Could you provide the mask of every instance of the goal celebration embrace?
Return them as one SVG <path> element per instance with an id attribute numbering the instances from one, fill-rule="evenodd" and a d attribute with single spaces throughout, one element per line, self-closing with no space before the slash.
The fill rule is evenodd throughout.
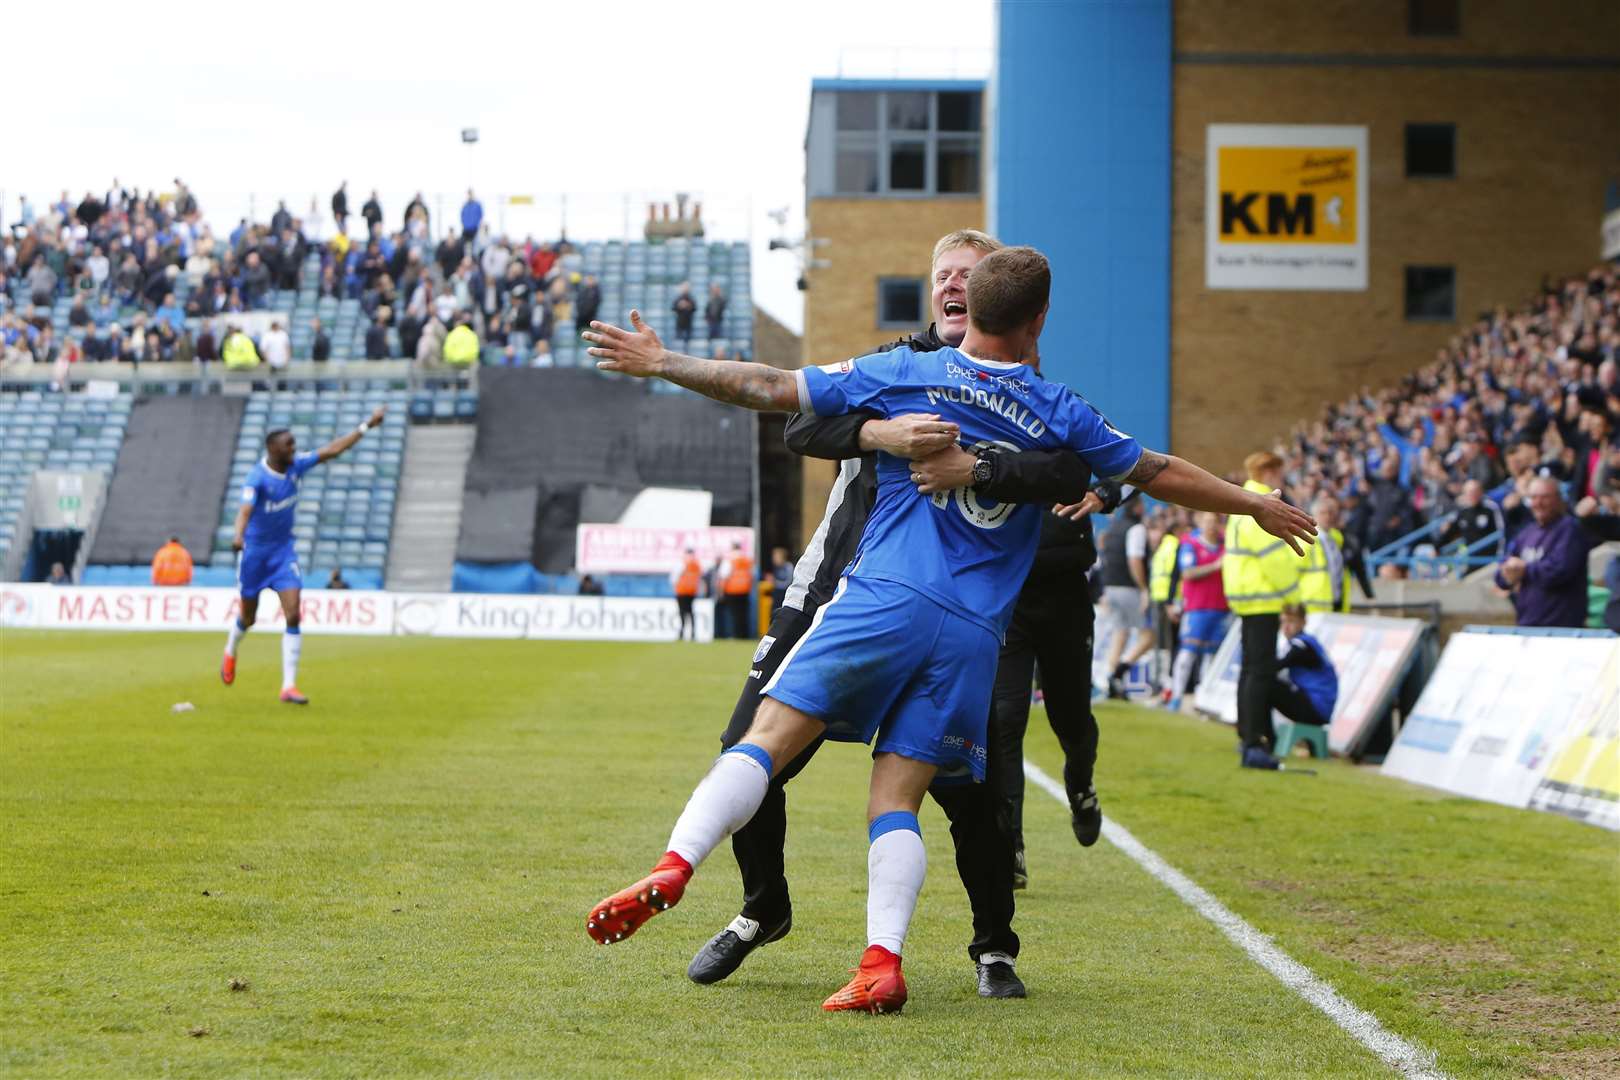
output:
<path id="1" fill-rule="evenodd" d="M 620 942 L 681 899 L 696 869 L 720 842 L 750 822 L 777 771 L 820 738 L 874 745 L 868 808 L 867 945 L 853 979 L 822 1003 L 826 1010 L 898 1011 L 908 1001 L 901 954 L 927 866 L 916 812 L 935 777 L 982 783 L 988 754 L 986 735 L 998 649 L 1035 550 L 1041 512 L 1032 505 L 992 514 L 962 489 L 928 495 L 919 489 L 924 475 L 903 458 L 881 455 L 876 506 L 835 593 L 767 685 L 751 726 L 699 782 L 650 875 L 599 902 L 587 915 L 587 932 L 601 944 Z M 960 345 L 921 354 L 908 347 L 793 372 L 673 354 L 633 310 L 629 329 L 595 321 L 584 335 L 601 369 L 666 380 L 717 400 L 757 410 L 832 416 L 868 409 L 883 417 L 930 413 L 959 430 L 958 444 L 973 449 L 1060 449 L 1075 453 L 1092 473 L 1196 510 L 1248 516 L 1298 552 L 1315 536 L 1311 518 L 1281 500 L 1238 488 L 1179 458 L 1141 447 L 1076 393 L 1040 378 L 1039 341 L 1048 311 L 1052 271 L 1038 250 L 1016 247 L 995 250 L 974 266 L 965 286 L 968 327 Z"/>

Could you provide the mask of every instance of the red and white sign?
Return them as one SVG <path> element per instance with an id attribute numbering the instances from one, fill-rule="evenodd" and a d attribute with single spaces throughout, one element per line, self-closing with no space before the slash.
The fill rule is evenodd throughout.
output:
<path id="1" fill-rule="evenodd" d="M 715 526 L 693 529 L 644 528 L 609 524 L 582 524 L 577 527 L 575 568 L 578 573 L 667 573 L 679 569 L 686 549 L 692 549 L 705 567 L 731 554 L 735 544 L 751 557 L 754 550 L 754 532 L 751 528 Z"/>
<path id="2" fill-rule="evenodd" d="M 302 628 L 311 634 L 386 635 L 657 642 L 675 640 L 681 626 L 674 599 L 545 595 L 440 594 L 308 589 L 302 593 Z M 229 588 L 57 587 L 39 584 L 11 584 L 0 588 L 0 627 L 61 630 L 192 631 L 223 633 L 239 613 L 239 599 Z M 275 631 L 285 620 L 274 594 L 266 594 L 258 607 L 257 628 Z M 694 606 L 695 637 L 700 641 L 713 640 L 713 602 L 700 599 Z"/>

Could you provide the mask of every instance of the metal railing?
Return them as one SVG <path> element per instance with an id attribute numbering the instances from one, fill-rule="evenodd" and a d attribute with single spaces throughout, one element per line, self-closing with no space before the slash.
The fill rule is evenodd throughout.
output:
<path id="1" fill-rule="evenodd" d="M 1499 549 L 1504 540 L 1504 532 L 1498 529 L 1470 544 L 1459 541 L 1444 550 L 1420 553 L 1413 550 L 1416 546 L 1438 534 L 1449 522 L 1449 518 L 1440 518 L 1373 550 L 1367 557 L 1368 570 L 1375 575 L 1382 565 L 1392 565 L 1409 569 L 1429 569 L 1435 572 L 1424 576 L 1434 577 L 1451 576 L 1460 578 L 1469 570 L 1493 564 L 1499 560 L 1499 553 L 1481 554 L 1485 550 Z"/>

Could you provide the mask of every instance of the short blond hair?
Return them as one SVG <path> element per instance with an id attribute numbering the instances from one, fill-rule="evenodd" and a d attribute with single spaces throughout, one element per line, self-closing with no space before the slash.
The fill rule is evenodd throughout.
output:
<path id="1" fill-rule="evenodd" d="M 1247 475 L 1250 480 L 1258 481 L 1262 473 L 1283 467 L 1283 460 L 1274 453 L 1266 451 L 1258 451 L 1247 456 L 1244 460 L 1244 467 Z"/>
<path id="2" fill-rule="evenodd" d="M 931 260 L 931 266 L 937 263 L 945 253 L 963 247 L 970 247 L 986 255 L 1001 249 L 1004 245 L 983 231 L 970 228 L 955 230 L 940 238 L 934 247 Z"/>

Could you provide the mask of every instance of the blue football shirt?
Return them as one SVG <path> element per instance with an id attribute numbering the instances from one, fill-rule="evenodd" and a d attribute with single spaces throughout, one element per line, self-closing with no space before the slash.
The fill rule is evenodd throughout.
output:
<path id="1" fill-rule="evenodd" d="M 244 535 L 245 543 L 262 549 L 291 544 L 301 478 L 320 461 L 316 452 L 296 455 L 286 473 L 279 473 L 269 467 L 265 460 L 256 463 L 248 476 L 241 493 L 242 504 L 253 507 Z"/>
<path id="2" fill-rule="evenodd" d="M 1065 449 L 1078 453 L 1098 476 L 1113 479 L 1126 475 L 1137 463 L 1142 449 L 1134 439 L 1112 427 L 1094 407 L 1063 385 L 1043 379 L 1032 367 L 976 359 L 952 347 L 920 354 L 904 346 L 892 351 L 799 371 L 801 409 L 819 415 L 837 415 L 864 409 L 888 418 L 909 413 L 936 414 L 959 425 L 962 445 L 972 452 L 991 445 L 1007 451 Z M 994 503 L 967 488 L 925 496 L 911 483 L 909 461 L 878 454 L 878 496 L 849 570 L 850 576 L 879 578 L 904 584 L 1002 636 L 1033 559 L 1044 506 Z"/>

